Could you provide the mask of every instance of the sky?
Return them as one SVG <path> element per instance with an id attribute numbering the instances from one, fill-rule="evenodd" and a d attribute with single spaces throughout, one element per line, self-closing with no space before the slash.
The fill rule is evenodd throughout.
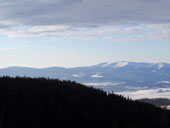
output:
<path id="1" fill-rule="evenodd" d="M 15 66 L 34 67 L 38 68 L 55 66 L 68 67 L 75 67 L 92 65 L 104 62 L 124 61 L 145 62 L 155 63 L 160 62 L 170 63 L 170 0 L 93 0 L 18 0 L 0 0 L 0 68 Z"/>

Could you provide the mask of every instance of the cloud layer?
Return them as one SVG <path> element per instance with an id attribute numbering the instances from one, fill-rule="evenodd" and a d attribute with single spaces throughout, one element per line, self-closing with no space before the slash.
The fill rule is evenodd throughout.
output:
<path id="1" fill-rule="evenodd" d="M 69 26 L 56 25 L 52 26 L 39 26 L 27 27 L 7 28 L 2 28 L 0 29 L 0 33 L 7 36 L 12 38 L 15 37 L 38 37 L 49 36 L 54 37 L 57 39 L 62 39 L 62 37 L 66 37 L 81 40 L 99 39 L 113 40 L 118 41 L 124 42 L 131 41 L 137 41 L 162 40 L 170 40 L 170 24 L 156 24 L 152 25 L 148 24 L 149 25 L 135 26 L 128 26 L 124 27 L 118 26 L 100 27 L 88 29 L 82 28 L 76 28 Z"/>
<path id="2" fill-rule="evenodd" d="M 1 0 L 0 8 L 1 12 L 1 20 L 8 20 L 13 21 L 19 24 L 28 25 L 55 25 L 62 24 L 67 25 L 92 26 L 110 24 L 133 24 L 137 23 L 141 24 L 146 23 L 165 23 L 170 22 L 170 1 L 168 0 L 125 0 L 106 0 L 102 1 L 96 0 L 47 0 L 49 1 L 41 0 L 5 0 Z"/>
<path id="3" fill-rule="evenodd" d="M 112 26 L 115 30 L 115 26 L 130 25 L 139 25 L 143 24 L 147 25 L 154 26 L 152 29 L 163 29 L 161 28 L 154 28 L 158 24 L 162 27 L 169 25 L 170 21 L 170 0 L 108 0 L 49 0 L 0 0 L 0 32 L 7 35 L 12 37 L 19 36 L 60 36 L 67 35 L 66 30 L 70 35 L 74 35 L 76 31 L 80 31 L 83 28 L 109 27 Z M 137 28 L 133 27 L 128 30 L 125 30 L 126 32 L 143 31 L 141 28 Z M 165 36 L 168 32 L 168 37 L 164 37 L 169 39 L 169 33 L 166 29 Z M 136 38 L 143 38 L 145 35 L 140 35 Z M 96 33 L 106 33 L 101 30 Z M 110 34 L 116 34 L 113 29 Z M 26 28 L 21 28 L 21 26 L 26 26 Z M 94 32 L 87 32 L 91 34 Z M 142 29 L 146 29 L 146 27 L 142 28 Z M 149 31 L 152 30 L 149 27 Z M 79 33 L 82 35 L 83 33 Z"/>

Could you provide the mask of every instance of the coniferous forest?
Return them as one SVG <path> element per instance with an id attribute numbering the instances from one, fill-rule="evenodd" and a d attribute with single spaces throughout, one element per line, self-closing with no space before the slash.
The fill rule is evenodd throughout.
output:
<path id="1" fill-rule="evenodd" d="M 114 94 L 107 94 L 103 91 L 88 87 L 80 84 L 73 81 L 64 81 L 41 78 L 19 78 L 1 77 L 0 80 L 0 128 L 69 128 L 67 127 L 80 128 L 84 127 L 87 128 L 170 128 L 170 111 L 165 110 L 158 108 L 153 105 L 137 101 L 133 101 Z"/>

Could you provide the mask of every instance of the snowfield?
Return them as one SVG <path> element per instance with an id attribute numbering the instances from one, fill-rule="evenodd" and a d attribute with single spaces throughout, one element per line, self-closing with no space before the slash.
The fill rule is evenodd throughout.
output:
<path id="1" fill-rule="evenodd" d="M 170 88 L 157 88 L 155 89 L 141 90 L 130 92 L 132 91 L 117 92 L 115 92 L 116 94 L 123 95 L 123 96 L 131 98 L 135 100 L 137 99 L 150 98 L 166 98 L 170 99 Z"/>

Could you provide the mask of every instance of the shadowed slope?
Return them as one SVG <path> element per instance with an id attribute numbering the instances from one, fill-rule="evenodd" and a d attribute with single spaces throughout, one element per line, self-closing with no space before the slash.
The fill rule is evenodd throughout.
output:
<path id="1" fill-rule="evenodd" d="M 102 91 L 87 87 L 77 83 L 69 81 L 51 80 L 40 78 L 35 79 L 29 78 L 14 78 L 4 77 L 0 79 L 0 128 L 51 128 L 76 127 L 83 127 L 120 128 L 170 128 L 170 112 L 168 111 L 157 108 L 152 105 L 143 103 L 136 101 L 132 101 L 113 94 L 108 95 Z"/>

